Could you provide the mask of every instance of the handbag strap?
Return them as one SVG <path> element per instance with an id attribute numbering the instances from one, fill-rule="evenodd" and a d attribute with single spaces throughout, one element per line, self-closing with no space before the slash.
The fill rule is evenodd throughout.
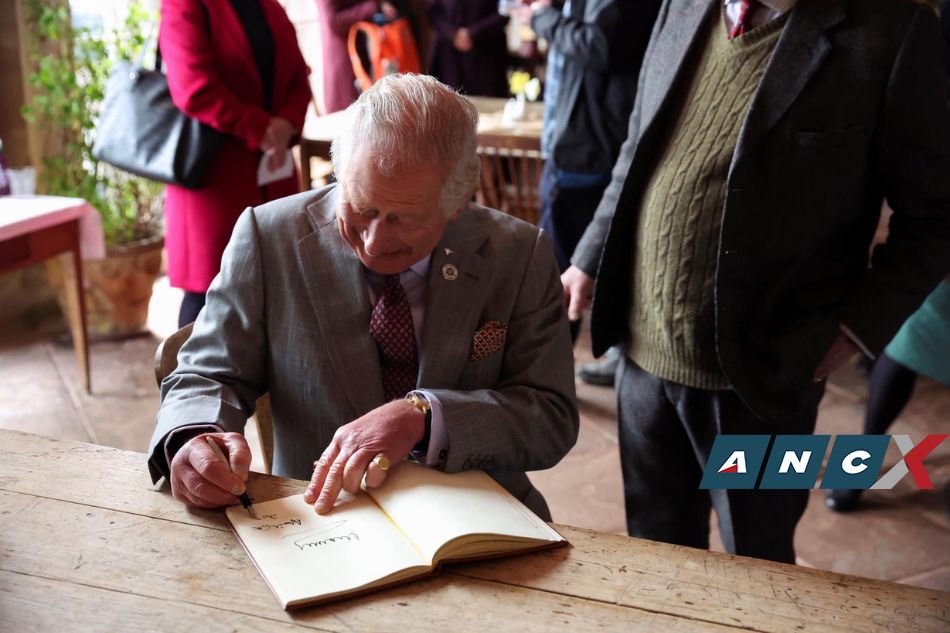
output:
<path id="1" fill-rule="evenodd" d="M 159 29 L 155 27 L 158 25 L 153 21 L 148 37 L 143 45 L 142 51 L 137 62 L 137 67 L 143 67 L 146 53 L 150 48 L 147 44 L 151 43 L 154 37 L 155 51 L 155 60 L 154 71 L 162 71 L 162 58 L 159 40 Z M 210 38 L 210 14 L 203 0 L 197 0 L 200 6 L 205 18 L 206 35 Z"/>

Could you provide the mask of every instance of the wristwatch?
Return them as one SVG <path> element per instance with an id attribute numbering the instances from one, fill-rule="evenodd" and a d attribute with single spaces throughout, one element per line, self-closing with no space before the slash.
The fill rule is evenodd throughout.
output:
<path id="1" fill-rule="evenodd" d="M 425 427 L 423 437 L 420 441 L 412 450 L 415 451 L 427 451 L 431 430 L 431 417 L 432 419 L 431 405 L 425 396 L 419 391 L 409 391 L 405 399 L 415 408 L 425 415 L 424 423 Z"/>

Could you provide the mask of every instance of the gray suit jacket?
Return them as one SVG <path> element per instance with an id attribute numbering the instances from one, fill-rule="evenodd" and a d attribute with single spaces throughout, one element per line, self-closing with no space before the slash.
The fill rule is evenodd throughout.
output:
<path id="1" fill-rule="evenodd" d="M 942 67 L 943 45 L 934 11 L 910 0 L 798 0 L 778 42 L 743 123 L 727 179 L 715 288 L 717 350 L 723 371 L 744 401 L 763 418 L 797 417 L 815 368 L 843 323 L 874 353 L 882 349 L 902 323 L 950 268 L 950 95 Z M 721 0 L 667 0 L 661 9 L 642 68 L 629 133 L 600 206 L 574 256 L 573 263 L 597 279 L 591 322 L 594 350 L 597 355 L 625 336 L 630 295 L 631 260 L 640 201 L 668 125 L 679 78 L 697 48 L 697 36 L 710 11 L 720 11 Z M 888 242 L 875 250 L 870 270 L 867 265 L 867 252 L 885 196 L 894 211 Z"/>
<path id="2" fill-rule="evenodd" d="M 222 270 L 210 288 L 207 303 L 180 354 L 178 368 L 162 384 L 162 402 L 150 448 L 153 477 L 162 469 L 164 437 L 178 426 L 212 423 L 228 431 L 241 432 L 259 394 L 270 392 L 274 422 L 274 474 L 309 479 L 313 465 L 338 428 L 384 403 L 377 347 L 369 332 L 371 306 L 363 266 L 339 234 L 335 214 L 339 189 L 330 186 L 249 209 L 240 217 L 223 258 Z M 544 517 L 544 502 L 523 471 L 553 467 L 575 443 L 578 430 L 571 345 L 557 268 L 549 238 L 535 227 L 494 210 L 473 206 L 449 225 L 432 258 L 421 347 L 418 386 L 434 393 L 441 402 L 449 440 L 444 470 L 485 469 L 518 498 Z M 474 333 L 488 320 L 507 323 L 507 340 L 503 350 L 475 362 L 469 359 Z M 441 268 L 453 263 L 460 273 L 455 281 L 444 278 Z"/>

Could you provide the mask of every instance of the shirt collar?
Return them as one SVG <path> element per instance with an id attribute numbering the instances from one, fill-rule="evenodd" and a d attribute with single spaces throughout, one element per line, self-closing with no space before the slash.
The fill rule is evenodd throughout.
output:
<path id="1" fill-rule="evenodd" d="M 408 268 L 411 270 L 421 276 L 426 278 L 431 262 L 432 254 L 431 251 L 428 255 Z"/>
<path id="2" fill-rule="evenodd" d="M 783 14 L 791 10 L 798 0 L 757 0 L 764 6 L 781 14 Z M 742 0 L 724 0 L 724 4 L 728 5 L 740 2 Z"/>
<path id="3" fill-rule="evenodd" d="M 412 265 L 400 275 L 408 271 L 411 271 L 424 278 L 426 278 L 431 264 L 432 253 L 430 252 L 427 256 Z M 364 271 L 368 278 L 381 280 L 385 278 L 385 275 L 372 271 L 364 266 Z"/>

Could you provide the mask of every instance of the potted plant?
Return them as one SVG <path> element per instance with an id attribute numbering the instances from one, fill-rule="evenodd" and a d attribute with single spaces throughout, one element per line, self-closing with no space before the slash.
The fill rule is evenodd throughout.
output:
<path id="1" fill-rule="evenodd" d="M 46 136 L 43 164 L 38 168 L 38 190 L 42 193 L 83 198 L 100 213 L 108 254 L 104 260 L 86 260 L 83 266 L 89 334 L 103 336 L 124 335 L 143 331 L 153 284 L 161 269 L 163 240 L 162 211 L 163 185 L 120 171 L 95 159 L 91 153 L 104 93 L 104 87 L 115 59 L 139 60 L 148 39 L 148 29 L 158 21 L 137 2 L 130 4 L 126 18 L 113 28 L 90 27 L 74 24 L 69 8 L 56 0 L 23 0 L 23 6 L 29 34 L 29 46 L 34 68 L 29 78 L 33 96 L 22 111 L 27 121 L 40 127 Z M 62 274 L 56 259 L 48 267 L 53 285 L 61 287 Z"/>

